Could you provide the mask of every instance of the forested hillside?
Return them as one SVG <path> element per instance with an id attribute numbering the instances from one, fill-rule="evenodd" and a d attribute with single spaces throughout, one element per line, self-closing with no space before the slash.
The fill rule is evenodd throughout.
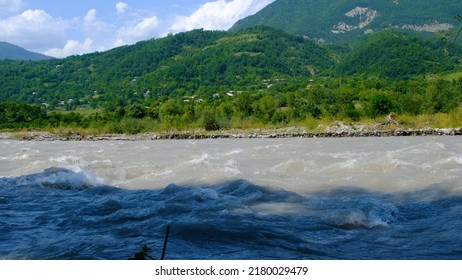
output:
<path id="1" fill-rule="evenodd" d="M 461 48 L 456 45 L 446 43 L 440 40 L 431 40 L 418 37 L 413 33 L 407 33 L 395 31 L 383 31 L 360 39 L 356 41 L 351 45 L 350 50 L 338 68 L 340 73 L 344 75 L 360 75 L 367 76 L 376 75 L 384 78 L 399 79 L 408 79 L 416 75 L 434 74 L 442 72 L 453 71 L 460 68 L 462 55 Z"/>
<path id="2" fill-rule="evenodd" d="M 232 33 L 197 30 L 160 39 L 141 42 L 131 46 L 122 47 L 105 52 L 71 57 L 64 59 L 32 63 L 11 61 L 0 63 L 0 83 L 2 87 L 0 94 L 0 100 L 23 101 L 29 103 L 46 103 L 54 107 L 65 101 L 69 105 L 83 103 L 87 103 L 94 107 L 103 106 L 104 102 L 113 102 L 118 99 L 122 104 L 163 96 L 180 96 L 200 94 L 210 96 L 216 93 L 224 94 L 231 90 L 255 89 L 264 86 L 264 80 L 275 79 L 286 79 L 294 77 L 309 77 L 334 65 L 326 49 L 308 40 L 266 27 L 258 27 L 251 29 Z"/>
<path id="3" fill-rule="evenodd" d="M 437 2 L 430 0 L 421 0 L 417 1 L 407 0 L 400 0 L 398 5 L 393 3 L 396 1 L 356 0 L 276 0 L 256 14 L 246 18 L 236 23 L 232 30 L 239 30 L 260 25 L 269 26 L 293 34 L 307 36 L 313 39 L 321 39 L 330 42 L 345 42 L 363 34 L 386 29 L 413 30 L 426 33 L 441 32 L 461 25 L 453 16 L 462 15 L 462 6 L 459 0 L 446 0 L 442 2 Z"/>
<path id="4" fill-rule="evenodd" d="M 208 130 L 274 126 L 304 126 L 314 130 L 319 123 L 337 120 L 355 122 L 367 120 L 383 120 L 385 115 L 392 113 L 399 115 L 401 124 L 413 127 L 425 125 L 453 126 L 462 124 L 462 51 L 459 44 L 437 38 L 422 38 L 409 31 L 404 32 L 393 30 L 378 32 L 361 37 L 348 44 L 336 45 L 319 43 L 267 27 L 260 27 L 230 32 L 196 30 L 138 43 L 104 52 L 38 62 L 26 61 L 0 61 L 0 129 L 38 128 L 43 129 L 63 128 L 84 130 L 84 133 L 135 133 L 153 131 L 183 130 L 201 128 Z"/>

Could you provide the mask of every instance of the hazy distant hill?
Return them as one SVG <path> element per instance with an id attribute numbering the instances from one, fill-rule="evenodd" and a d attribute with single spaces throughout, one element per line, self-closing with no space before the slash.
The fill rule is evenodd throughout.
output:
<path id="1" fill-rule="evenodd" d="M 321 39 L 333 42 L 345 41 L 362 34 L 385 29 L 402 29 L 429 32 L 435 32 L 447 30 L 455 26 L 460 26 L 460 22 L 455 20 L 454 16 L 462 13 L 462 4 L 460 0 L 447 0 L 443 1 L 423 0 L 416 1 L 410 0 L 400 0 L 398 5 L 393 4 L 392 0 L 277 0 L 259 12 L 236 23 L 232 30 L 238 30 L 260 25 L 268 26 L 282 30 L 292 34 L 307 36 L 314 39 Z"/>
<path id="2" fill-rule="evenodd" d="M 0 42 L 0 60 L 35 60 L 33 61 L 39 60 L 43 60 L 52 59 L 52 57 L 46 56 L 45 55 L 28 51 L 18 46 L 5 42 Z"/>

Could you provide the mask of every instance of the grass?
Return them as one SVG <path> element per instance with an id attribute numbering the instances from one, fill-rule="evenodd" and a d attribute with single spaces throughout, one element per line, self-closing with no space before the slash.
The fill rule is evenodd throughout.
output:
<path id="1" fill-rule="evenodd" d="M 442 76 L 442 79 L 450 81 L 460 79 L 458 78 L 462 78 L 462 71 L 460 72 L 456 72 L 452 73 Z"/>
<path id="2" fill-rule="evenodd" d="M 398 121 L 403 128 L 412 129 L 419 129 L 431 127 L 432 128 L 458 128 L 462 127 L 462 107 L 450 113 L 424 114 L 415 116 L 411 115 L 401 115 L 397 117 Z"/>
<path id="3" fill-rule="evenodd" d="M 231 120 L 225 125 L 221 126 L 220 133 L 258 133 L 262 131 L 271 132 L 292 131 L 297 130 L 315 133 L 321 133 L 326 131 L 330 127 L 336 126 L 340 121 L 354 129 L 359 128 L 369 130 L 381 130 L 439 128 L 462 128 L 462 106 L 449 113 L 444 113 L 413 115 L 397 115 L 396 118 L 397 123 L 387 125 L 383 125 L 384 117 L 379 117 L 375 119 L 364 118 L 358 121 L 353 121 L 349 119 L 338 120 L 325 118 L 320 119 L 309 117 L 302 121 L 291 121 L 290 123 L 278 124 L 264 124 L 251 119 L 241 119 L 236 118 Z M 65 137 L 79 135 L 85 136 L 92 135 L 117 134 L 128 134 L 133 135 L 147 133 L 168 133 L 174 131 L 178 133 L 187 133 L 191 132 L 200 133 L 217 133 L 217 131 L 212 131 L 206 132 L 201 123 L 174 122 L 168 125 L 152 119 L 147 118 L 143 119 L 123 119 L 119 122 L 111 122 L 103 124 L 91 126 L 86 128 L 75 126 L 62 126 L 54 128 L 29 128 L 7 129 L 0 130 L 0 132 L 11 133 L 18 135 L 24 135 L 40 131 Z"/>
<path id="4" fill-rule="evenodd" d="M 427 78 L 429 80 L 435 80 L 440 79 L 448 81 L 457 80 L 461 78 L 462 78 L 462 71 L 457 71 L 459 72 L 455 72 L 443 74 L 436 74 L 428 75 Z"/>

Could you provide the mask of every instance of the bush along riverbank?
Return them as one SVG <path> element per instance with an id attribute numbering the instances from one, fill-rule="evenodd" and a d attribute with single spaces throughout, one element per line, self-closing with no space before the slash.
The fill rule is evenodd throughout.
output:
<path id="1" fill-rule="evenodd" d="M 436 128 L 428 127 L 417 129 L 389 126 L 381 124 L 371 125 L 358 124 L 354 125 L 349 125 L 342 122 L 336 122 L 329 125 L 319 125 L 313 132 L 304 127 L 268 128 L 242 129 L 234 129 L 214 131 L 207 131 L 202 129 L 182 131 L 174 130 L 162 132 L 157 132 L 134 134 L 84 134 L 70 130 L 68 131 L 61 131 L 57 133 L 41 131 L 28 131 L 1 133 L 0 139 L 11 139 L 27 141 L 135 141 L 158 140 L 192 140 L 215 139 L 287 138 L 330 138 L 353 137 L 387 137 L 410 136 L 458 136 L 462 135 L 462 128 Z"/>
<path id="2" fill-rule="evenodd" d="M 0 139 L 39 140 L 133 140 L 239 138 L 336 137 L 410 136 L 443 135 L 461 135 L 460 129 L 462 125 L 462 106 L 446 113 L 408 114 L 385 113 L 390 110 L 384 110 L 375 117 L 362 117 L 358 119 L 346 117 L 334 118 L 320 116 L 314 117 L 310 114 L 303 114 L 297 119 L 289 118 L 285 121 L 277 122 L 266 122 L 252 115 L 234 115 L 241 110 L 229 110 L 229 116 L 225 118 L 210 110 L 204 108 L 199 119 L 195 120 L 189 120 L 185 117 L 165 118 L 147 116 L 114 118 L 111 113 L 93 112 L 87 114 L 74 112 L 55 112 L 47 113 L 44 109 L 34 105 L 7 103 L 0 103 L 0 132 Z M 280 112 L 290 113 L 289 109 Z M 260 109 L 261 113 L 268 110 Z"/>

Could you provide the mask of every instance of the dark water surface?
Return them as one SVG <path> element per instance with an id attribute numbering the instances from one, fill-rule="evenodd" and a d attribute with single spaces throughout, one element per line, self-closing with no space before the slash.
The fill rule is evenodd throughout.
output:
<path id="1" fill-rule="evenodd" d="M 166 258 L 171 259 L 462 259 L 462 197 L 433 189 L 397 195 L 384 194 L 353 188 L 346 188 L 304 195 L 280 189 L 257 186 L 243 180 L 235 181 L 207 187 L 181 187 L 172 185 L 156 190 L 128 190 L 107 186 L 91 186 L 75 183 L 80 174 L 64 169 L 49 169 L 34 175 L 0 179 L 0 212 L 2 216 L 0 223 L 0 257 L 10 259 L 128 259 L 145 244 L 153 249 L 152 255 L 159 258 L 166 225 L 171 225 L 171 233 Z M 54 178 L 52 184 L 43 178 Z"/>

